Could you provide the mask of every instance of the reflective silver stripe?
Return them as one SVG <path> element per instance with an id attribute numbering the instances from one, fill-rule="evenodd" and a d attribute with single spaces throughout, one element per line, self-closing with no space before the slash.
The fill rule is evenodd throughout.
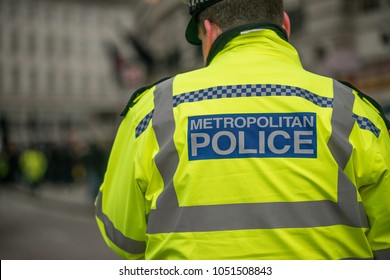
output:
<path id="1" fill-rule="evenodd" d="M 226 205 L 198 206 L 160 209 L 152 211 L 149 217 L 149 223 L 147 232 L 150 234 L 176 232 L 202 232 L 232 230 L 267 229 L 286 228 L 304 228 L 337 225 L 345 225 L 353 227 L 360 227 L 360 221 L 350 219 L 344 213 L 344 211 L 337 203 L 329 201 L 312 201 L 310 202 L 281 203 L 230 204 Z"/>
<path id="2" fill-rule="evenodd" d="M 146 246 L 146 242 L 137 241 L 126 237 L 118 230 L 115 227 L 106 214 L 103 213 L 102 208 L 102 197 L 103 193 L 99 192 L 96 203 L 95 213 L 97 217 L 101 220 L 104 225 L 106 235 L 116 246 L 125 251 L 132 254 L 141 254 L 145 252 Z"/>
<path id="3" fill-rule="evenodd" d="M 375 259 L 380 260 L 390 260 L 390 249 L 382 249 L 384 250 L 380 250 L 374 251 L 374 255 Z"/>
<path id="4" fill-rule="evenodd" d="M 369 224 L 365 209 L 362 203 L 357 201 L 357 191 L 355 187 L 343 171 L 339 167 L 338 174 L 338 204 L 341 210 L 342 210 L 341 214 L 345 216 L 345 219 L 350 221 L 350 223 L 355 225 L 355 227 L 362 227 L 369 228 Z"/>
<path id="5" fill-rule="evenodd" d="M 328 146 L 340 168 L 344 170 L 351 155 L 352 151 L 352 146 L 349 141 L 349 136 L 351 132 L 355 122 L 352 111 L 355 98 L 350 89 L 338 82 L 334 80 L 334 90 L 333 113 L 331 122 L 332 124 L 332 134 L 328 144 Z"/>
<path id="6" fill-rule="evenodd" d="M 150 234 L 176 232 L 194 232 L 228 230 L 254 229 L 293 228 L 302 228 L 336 225 L 345 225 L 353 227 L 368 227 L 368 223 L 363 205 L 357 201 L 357 191 L 353 184 L 348 178 L 343 171 L 349 160 L 353 149 L 349 141 L 349 136 L 356 121 L 352 118 L 352 110 L 354 102 L 354 95 L 335 81 L 335 98 L 332 105 L 334 106 L 332 121 L 333 132 L 329 144 L 329 148 L 339 166 L 338 179 L 338 201 L 315 201 L 288 203 L 280 202 L 270 203 L 236 204 L 201 206 L 179 207 L 176 193 L 173 184 L 173 177 L 179 162 L 178 155 L 173 140 L 173 135 L 175 128 L 175 124 L 173 116 L 172 93 L 167 84 L 155 92 L 155 110 L 159 109 L 158 121 L 153 117 L 153 126 L 160 130 L 156 134 L 160 149 L 165 149 L 156 156 L 156 162 L 160 161 L 158 168 L 164 180 L 165 186 L 164 190 L 158 199 L 157 209 L 150 212 L 147 232 Z M 168 155 L 166 160 L 164 154 Z"/>
<path id="7" fill-rule="evenodd" d="M 173 183 L 173 178 L 179 163 L 179 157 L 173 140 L 173 136 L 175 131 L 175 122 L 173 112 L 173 77 L 157 85 L 154 95 L 154 102 L 155 108 L 152 123 L 159 146 L 159 151 L 155 158 L 155 162 L 164 182 L 164 190 L 160 195 L 157 201 L 157 209 L 166 205 L 172 207 L 178 207 L 178 201 Z"/>
<path id="8" fill-rule="evenodd" d="M 352 146 L 349 141 L 349 137 L 355 124 L 355 119 L 353 116 L 353 107 L 355 100 L 355 96 L 352 92 L 352 90 L 334 79 L 333 83 L 334 87 L 334 96 L 333 113 L 331 121 L 332 129 L 332 134 L 328 143 L 329 150 L 330 150 L 339 167 L 338 172 L 338 203 L 346 216 L 356 224 L 357 224 L 364 227 L 368 227 L 368 220 L 364 208 L 357 202 L 357 190 L 345 173 L 344 170 L 352 154 Z"/>

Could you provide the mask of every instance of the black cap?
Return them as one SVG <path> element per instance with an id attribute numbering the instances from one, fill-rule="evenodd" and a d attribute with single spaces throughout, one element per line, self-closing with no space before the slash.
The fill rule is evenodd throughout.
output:
<path id="1" fill-rule="evenodd" d="M 197 18 L 201 11 L 214 4 L 221 1 L 222 0 L 188 0 L 189 12 L 191 16 L 191 18 L 187 26 L 185 35 L 188 42 L 195 45 L 201 45 L 201 41 L 198 36 L 198 31 Z"/>

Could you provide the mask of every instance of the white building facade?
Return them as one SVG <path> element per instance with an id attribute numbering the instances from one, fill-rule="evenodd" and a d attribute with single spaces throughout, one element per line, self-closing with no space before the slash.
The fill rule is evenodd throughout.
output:
<path id="1" fill-rule="evenodd" d="M 0 114 L 9 124 L 12 140 L 18 142 L 41 142 L 50 137 L 63 137 L 62 132 L 65 129 L 83 130 L 89 121 L 97 116 L 104 116 L 120 108 L 127 97 L 113 79 L 111 63 L 105 49 L 105 42 L 115 41 L 117 25 L 124 21 L 131 24 L 132 16 L 127 1 L 99 1 L 19 0 L 0 0 Z"/>

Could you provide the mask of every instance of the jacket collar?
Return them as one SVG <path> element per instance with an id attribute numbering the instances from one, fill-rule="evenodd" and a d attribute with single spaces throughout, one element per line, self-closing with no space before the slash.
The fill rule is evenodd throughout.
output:
<path id="1" fill-rule="evenodd" d="M 206 66 L 208 66 L 218 53 L 222 51 L 229 42 L 238 36 L 244 34 L 248 32 L 267 29 L 275 31 L 278 36 L 287 42 L 288 42 L 288 38 L 287 34 L 283 28 L 274 24 L 260 23 L 258 24 L 250 24 L 237 27 L 223 33 L 218 37 L 212 46 L 208 55 L 206 62 Z"/>

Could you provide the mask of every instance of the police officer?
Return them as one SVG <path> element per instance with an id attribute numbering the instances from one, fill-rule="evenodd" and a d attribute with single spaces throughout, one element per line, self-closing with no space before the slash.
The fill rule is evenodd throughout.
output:
<path id="1" fill-rule="evenodd" d="M 288 42 L 289 26 L 288 16 L 283 14 L 283 0 L 193 0 L 188 2 L 191 18 L 185 34 L 188 42 L 202 46 L 206 67 L 176 76 L 135 92 L 123 113 L 124 117 L 113 147 L 105 177 L 96 202 L 97 221 L 106 243 L 121 257 L 131 259 L 390 259 L 390 141 L 385 120 L 373 101 L 369 101 L 362 93 L 333 79 L 308 72 L 302 68 L 297 52 Z"/>

